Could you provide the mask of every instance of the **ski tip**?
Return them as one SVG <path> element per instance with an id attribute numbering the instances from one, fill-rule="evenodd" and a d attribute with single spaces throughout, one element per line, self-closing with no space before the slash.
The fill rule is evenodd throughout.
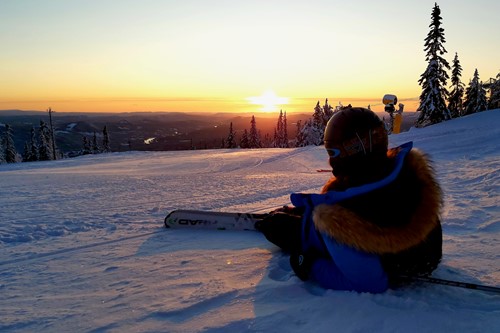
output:
<path id="1" fill-rule="evenodd" d="M 166 228 L 171 228 L 168 224 L 168 220 L 171 215 L 174 211 L 170 212 L 169 212 L 165 218 L 164 220 L 164 224 Z"/>

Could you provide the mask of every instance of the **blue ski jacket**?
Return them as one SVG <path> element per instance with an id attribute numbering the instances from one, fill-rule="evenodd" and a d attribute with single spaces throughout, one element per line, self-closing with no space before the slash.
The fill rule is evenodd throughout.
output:
<path id="1" fill-rule="evenodd" d="M 341 191 L 329 190 L 322 194 L 293 193 L 290 200 L 296 206 L 304 209 L 301 238 L 301 252 L 307 254 L 312 254 L 312 263 L 310 278 L 325 288 L 331 289 L 378 293 L 388 289 L 392 278 L 399 274 L 416 274 L 427 273 L 436 267 L 441 257 L 441 245 L 442 237 L 439 219 L 439 212 L 442 202 L 442 195 L 425 155 L 412 147 L 410 142 L 397 148 L 398 152 L 395 158 L 394 169 L 387 177 L 377 182 Z M 387 200 L 395 200 L 400 207 L 387 212 Z"/>

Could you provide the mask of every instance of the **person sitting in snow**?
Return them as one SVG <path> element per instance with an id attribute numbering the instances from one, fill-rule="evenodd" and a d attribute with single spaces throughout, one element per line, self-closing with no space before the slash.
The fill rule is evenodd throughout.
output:
<path id="1" fill-rule="evenodd" d="M 267 239 L 291 254 L 290 259 L 291 267 L 301 280 L 313 280 L 326 289 L 351 290 L 362 292 L 382 292 L 412 276 L 429 274 L 437 267 L 442 255 L 442 230 L 439 216 L 442 205 L 442 192 L 427 156 L 408 143 L 396 148 L 388 149 L 388 136 L 384 124 L 374 112 L 364 108 L 346 107 L 334 115 L 328 122 L 325 132 L 325 147 L 329 155 L 329 162 L 333 170 L 333 177 L 324 185 L 321 194 L 291 194 L 292 207 L 285 207 L 272 212 L 269 216 L 257 224 L 257 229 L 263 232 Z"/>

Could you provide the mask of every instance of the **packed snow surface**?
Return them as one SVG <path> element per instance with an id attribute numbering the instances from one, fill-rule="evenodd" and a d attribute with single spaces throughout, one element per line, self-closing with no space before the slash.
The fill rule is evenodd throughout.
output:
<path id="1" fill-rule="evenodd" d="M 313 283 L 300 281 L 291 270 L 287 256 L 256 232 L 166 230 L 162 224 L 167 211 L 181 208 L 220 211 L 265 212 L 289 203 L 290 192 L 318 192 L 330 173 L 316 171 L 329 168 L 323 146 L 296 149 L 218 150 L 113 153 L 47 162 L 22 163 L 0 166 L 0 332 L 391 332 L 500 332 L 500 294 L 425 283 L 416 283 L 380 294 L 325 290 Z M 409 141 L 430 155 L 445 193 L 445 205 L 442 217 L 444 231 L 443 260 L 432 276 L 448 279 L 500 287 L 500 110 L 488 111 L 390 137 L 391 147 Z M 391 213 L 391 198 L 387 198 L 387 214 Z"/>

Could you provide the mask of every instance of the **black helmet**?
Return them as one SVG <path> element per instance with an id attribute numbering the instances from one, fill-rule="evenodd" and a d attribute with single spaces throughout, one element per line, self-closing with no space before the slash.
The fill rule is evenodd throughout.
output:
<path id="1" fill-rule="evenodd" d="M 346 107 L 339 111 L 329 120 L 325 130 L 324 137 L 325 147 L 330 157 L 330 163 L 334 170 L 334 175 L 338 171 L 346 171 L 347 165 L 351 166 L 355 163 L 361 163 L 381 157 L 386 157 L 388 146 L 388 137 L 383 121 L 372 111 L 364 108 L 356 107 Z M 343 170 L 338 170 L 340 166 Z"/>

